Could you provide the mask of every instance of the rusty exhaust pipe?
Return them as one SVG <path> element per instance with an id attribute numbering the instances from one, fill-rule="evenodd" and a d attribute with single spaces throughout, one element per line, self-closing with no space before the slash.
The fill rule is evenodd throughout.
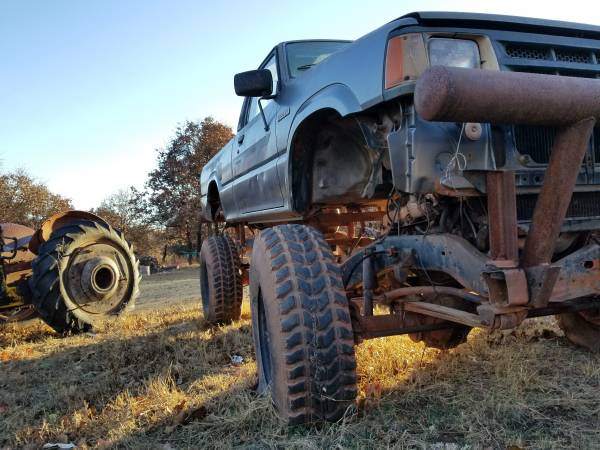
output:
<path id="1" fill-rule="evenodd" d="M 600 118 L 600 80 L 550 75 L 435 66 L 425 71 L 417 82 L 415 94 L 415 106 L 420 116 L 429 121 L 480 122 L 486 123 L 561 126 L 570 125 L 590 117 Z"/>

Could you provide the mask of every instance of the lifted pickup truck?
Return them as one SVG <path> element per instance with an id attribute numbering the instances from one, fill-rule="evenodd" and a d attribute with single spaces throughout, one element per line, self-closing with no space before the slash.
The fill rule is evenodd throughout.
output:
<path id="1" fill-rule="evenodd" d="M 600 104 L 600 27 L 517 17 L 431 12 L 408 14 L 355 41 L 299 41 L 279 43 L 256 70 L 235 75 L 235 92 L 244 98 L 237 134 L 204 168 L 201 175 L 202 215 L 207 222 L 224 222 L 227 229 L 204 240 L 201 255 L 201 289 L 205 317 L 214 323 L 239 319 L 243 276 L 248 266 L 253 327 L 261 391 L 270 389 L 277 411 L 291 423 L 341 419 L 356 396 L 354 344 L 368 338 L 404 334 L 435 348 L 448 349 L 464 342 L 471 328 L 508 329 L 531 317 L 555 315 L 568 340 L 597 352 L 600 348 L 600 246 L 595 234 L 600 228 Z"/>

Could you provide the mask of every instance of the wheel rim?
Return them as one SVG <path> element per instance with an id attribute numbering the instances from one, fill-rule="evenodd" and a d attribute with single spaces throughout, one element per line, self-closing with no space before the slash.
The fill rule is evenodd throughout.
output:
<path id="1" fill-rule="evenodd" d="M 209 304 L 209 293 L 210 291 L 208 279 L 208 271 L 206 263 L 202 260 L 200 267 L 200 278 L 201 300 L 203 309 L 206 314 Z"/>
<path id="2" fill-rule="evenodd" d="M 63 282 L 66 293 L 71 300 L 77 307 L 90 314 L 109 314 L 119 312 L 131 298 L 133 283 L 136 272 L 131 258 L 126 250 L 111 240 L 102 240 L 79 248 L 70 255 L 66 269 L 63 274 Z"/>
<path id="3" fill-rule="evenodd" d="M 257 302 L 258 310 L 258 338 L 260 349 L 260 354 L 262 369 L 262 373 L 264 377 L 264 380 L 267 386 L 271 386 L 272 376 L 272 364 L 270 346 L 270 334 L 268 330 L 263 299 L 261 294 L 259 293 Z"/>

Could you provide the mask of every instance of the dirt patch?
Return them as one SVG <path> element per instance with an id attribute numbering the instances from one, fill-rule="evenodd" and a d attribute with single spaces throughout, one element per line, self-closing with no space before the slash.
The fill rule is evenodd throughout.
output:
<path id="1" fill-rule="evenodd" d="M 233 447 L 314 449 L 327 448 L 424 448 L 452 449 L 467 448 L 597 448 L 600 441 L 598 390 L 600 383 L 600 357 L 570 346 L 551 318 L 527 323 L 515 331 L 490 334 L 474 331 L 465 345 L 447 352 L 427 349 L 403 336 L 368 341 L 357 347 L 360 399 L 343 423 L 303 428 L 286 428 L 275 415 L 268 399 L 255 396 L 256 378 L 248 306 L 245 302 L 242 320 L 228 327 L 210 328 L 203 322 L 194 292 L 197 286 L 193 270 L 157 278 L 144 279 L 139 312 L 99 328 L 95 334 L 58 338 L 42 324 L 3 329 L 0 352 L 2 387 L 0 394 L 0 448 L 38 448 L 46 442 L 70 441 L 82 448 L 229 448 Z M 182 305 L 174 306 L 176 286 L 181 288 Z M 242 357 L 241 365 L 231 362 L 234 355 Z"/>
<path id="2" fill-rule="evenodd" d="M 188 268 L 155 274 L 143 278 L 141 286 L 140 297 L 137 302 L 135 310 L 144 312 L 156 308 L 162 308 L 175 305 L 200 305 L 199 275 L 199 271 L 198 267 L 190 267 Z"/>

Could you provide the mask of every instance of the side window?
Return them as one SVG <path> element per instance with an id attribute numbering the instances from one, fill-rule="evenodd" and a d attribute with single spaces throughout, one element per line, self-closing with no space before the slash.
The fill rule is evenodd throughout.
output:
<path id="1" fill-rule="evenodd" d="M 274 54 L 262 68 L 270 70 L 272 75 L 273 81 L 273 93 L 277 88 L 278 76 L 276 58 Z M 250 122 L 260 111 L 258 105 L 258 97 L 250 98 L 246 123 Z M 262 103 L 263 108 L 266 108 L 273 100 L 264 100 Z"/>

